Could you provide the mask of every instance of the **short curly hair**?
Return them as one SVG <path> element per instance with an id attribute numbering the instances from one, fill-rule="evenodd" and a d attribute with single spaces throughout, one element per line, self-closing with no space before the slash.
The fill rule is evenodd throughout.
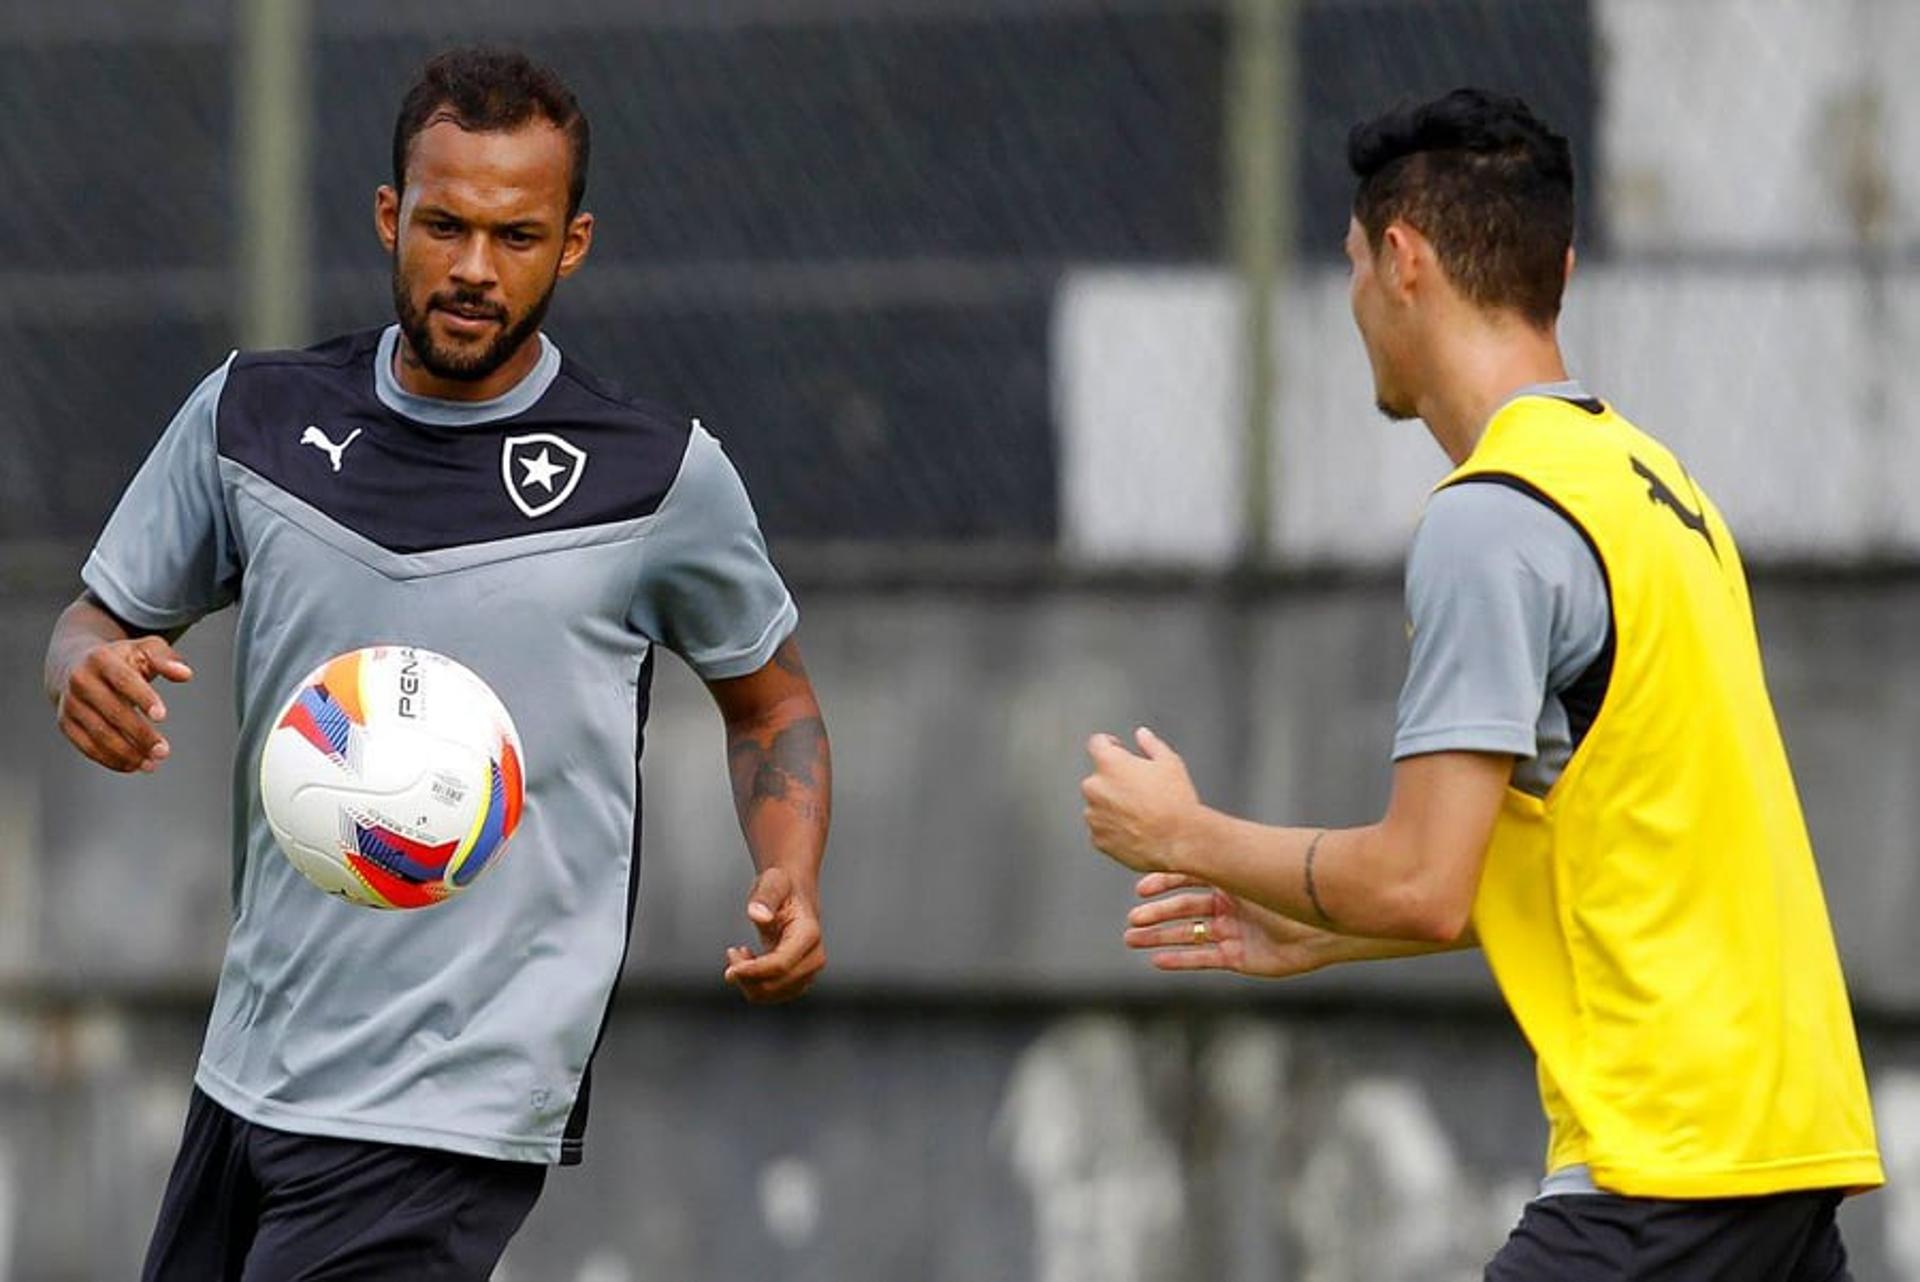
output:
<path id="1" fill-rule="evenodd" d="M 554 72 L 514 50 L 470 46 L 440 53 L 425 64 L 403 99 L 393 137 L 394 189 L 404 191 L 405 170 L 413 139 L 444 111 L 463 130 L 482 132 L 516 130 L 538 116 L 565 132 L 572 147 L 568 216 L 577 213 L 585 196 L 590 148 L 590 133 L 587 119 L 570 87 Z"/>
<path id="2" fill-rule="evenodd" d="M 1575 232 L 1574 171 L 1569 141 L 1538 119 L 1522 99 L 1466 87 L 1427 102 L 1400 106 L 1351 129 L 1347 160 L 1358 180 L 1352 213 L 1376 251 L 1388 224 L 1400 219 L 1429 238 L 1448 277 L 1469 298 L 1483 306 L 1514 310 L 1538 328 L 1548 328 L 1558 316 L 1565 284 L 1565 262 Z"/>

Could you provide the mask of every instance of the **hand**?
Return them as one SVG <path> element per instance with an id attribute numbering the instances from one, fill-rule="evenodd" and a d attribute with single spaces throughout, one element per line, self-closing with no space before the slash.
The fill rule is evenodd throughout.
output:
<path id="1" fill-rule="evenodd" d="M 758 875 L 748 898 L 747 917 L 757 930 L 763 950 L 758 956 L 747 946 L 730 946 L 726 952 L 725 981 L 739 989 L 749 1002 L 767 1004 L 789 1001 L 804 994 L 826 962 L 823 937 L 816 904 L 811 894 L 802 893 L 786 869 L 769 868 Z"/>
<path id="2" fill-rule="evenodd" d="M 1336 936 L 1238 898 L 1188 876 L 1155 872 L 1139 879 L 1135 892 L 1147 901 L 1129 912 L 1125 941 L 1129 948 L 1149 951 L 1152 964 L 1162 970 L 1226 970 L 1251 976 L 1284 978 L 1314 971 L 1338 959 L 1329 946 L 1340 942 Z M 1205 926 L 1204 940 L 1195 931 L 1196 922 Z"/>
<path id="3" fill-rule="evenodd" d="M 168 756 L 171 748 L 157 727 L 167 717 L 166 707 L 150 683 L 154 676 L 181 683 L 192 679 L 192 670 L 163 638 L 151 636 L 130 640 L 107 642 L 91 648 L 65 675 L 59 689 L 57 725 L 64 735 L 88 758 L 116 772 L 153 772 Z"/>
<path id="4" fill-rule="evenodd" d="M 1173 847 L 1181 827 L 1199 807 L 1199 799 L 1182 758 L 1149 729 L 1137 729 L 1135 738 L 1145 756 L 1136 756 L 1111 735 L 1097 734 L 1086 745 L 1095 766 L 1081 786 L 1090 838 L 1094 847 L 1132 870 L 1140 872 L 1169 871 Z"/>

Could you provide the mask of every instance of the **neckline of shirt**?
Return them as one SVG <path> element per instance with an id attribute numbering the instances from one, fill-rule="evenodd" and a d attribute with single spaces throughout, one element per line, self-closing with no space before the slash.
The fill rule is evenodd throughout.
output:
<path id="1" fill-rule="evenodd" d="M 559 373 L 562 353 L 544 332 L 537 335 L 542 353 L 532 370 L 513 387 L 499 396 L 481 401 L 457 401 L 417 395 L 402 388 L 392 370 L 400 332 L 397 323 L 384 329 L 377 347 L 374 362 L 374 383 L 376 396 L 388 409 L 411 420 L 437 426 L 465 427 L 487 423 L 517 415 L 532 407 L 545 393 Z"/>
<path id="2" fill-rule="evenodd" d="M 1558 381 L 1530 384 L 1514 391 L 1502 403 L 1499 409 L 1503 410 L 1517 400 L 1527 397 L 1546 397 L 1576 401 L 1593 399 L 1577 378 Z"/>

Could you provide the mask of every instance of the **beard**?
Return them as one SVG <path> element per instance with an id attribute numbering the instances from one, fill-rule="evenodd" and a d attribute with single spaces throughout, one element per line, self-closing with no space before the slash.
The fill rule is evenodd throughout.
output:
<path id="1" fill-rule="evenodd" d="M 1376 399 L 1376 408 L 1388 420 L 1394 422 L 1405 422 L 1417 417 L 1417 411 L 1411 407 L 1393 402 L 1382 396 Z"/>
<path id="2" fill-rule="evenodd" d="M 481 293 L 455 290 L 431 294 L 424 307 L 416 306 L 404 279 L 395 253 L 391 285 L 395 312 L 402 330 L 421 365 L 434 377 L 457 382 L 476 382 L 487 378 L 508 361 L 542 326 L 557 286 L 558 272 L 537 301 L 516 321 L 503 307 L 489 303 Z M 478 352 L 436 345 L 429 326 L 429 312 L 436 306 L 489 312 L 501 325 L 496 337 Z"/>

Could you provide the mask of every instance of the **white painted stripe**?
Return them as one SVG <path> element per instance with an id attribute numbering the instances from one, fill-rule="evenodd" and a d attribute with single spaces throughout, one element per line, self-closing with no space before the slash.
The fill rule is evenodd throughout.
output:
<path id="1" fill-rule="evenodd" d="M 1222 272 L 1159 270 L 1078 271 L 1063 281 L 1056 303 L 1053 328 L 1056 415 L 1059 429 L 1061 541 L 1068 555 L 1085 563 L 1219 565 L 1236 550 L 1241 505 L 1240 383 L 1234 368 L 1237 347 L 1236 290 Z"/>
<path id="2" fill-rule="evenodd" d="M 1920 436 L 1911 406 L 1920 405 L 1920 364 L 1907 357 L 1920 330 L 1920 271 L 1903 267 L 1889 284 L 1838 263 L 1731 273 L 1709 267 L 1604 265 L 1578 273 L 1568 299 L 1562 332 L 1571 370 L 1594 392 L 1674 448 L 1729 519 L 1748 558 L 1845 560 L 1920 552 L 1920 506 L 1909 499 L 1910 478 L 1920 474 Z M 1062 468 L 1062 550 L 1083 564 L 1225 565 L 1234 553 L 1240 508 L 1230 283 L 1223 273 L 1102 270 L 1077 274 L 1064 285 L 1053 336 Z M 1278 306 L 1280 365 L 1273 539 L 1281 565 L 1379 567 L 1399 563 L 1429 488 L 1447 470 L 1444 458 L 1420 423 L 1386 424 L 1373 408 L 1372 375 L 1351 319 L 1344 275 L 1325 270 L 1299 274 Z"/>

